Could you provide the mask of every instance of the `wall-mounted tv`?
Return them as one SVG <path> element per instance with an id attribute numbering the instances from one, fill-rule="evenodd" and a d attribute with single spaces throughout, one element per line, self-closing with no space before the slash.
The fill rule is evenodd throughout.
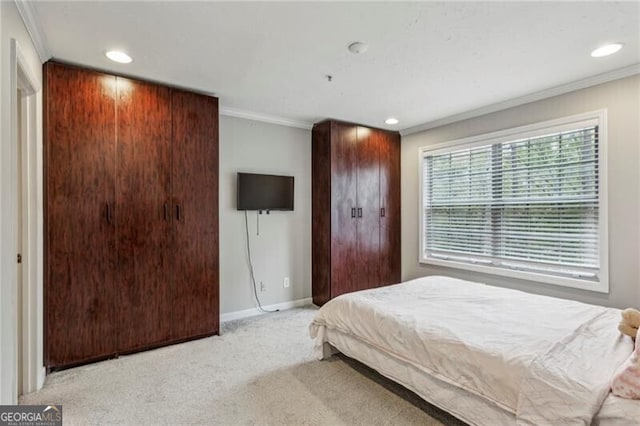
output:
<path id="1" fill-rule="evenodd" d="M 288 176 L 268 175 L 262 174 L 237 173 L 237 210 L 262 210 L 271 211 L 275 210 L 286 211 L 290 211 L 294 210 L 294 176 Z"/>

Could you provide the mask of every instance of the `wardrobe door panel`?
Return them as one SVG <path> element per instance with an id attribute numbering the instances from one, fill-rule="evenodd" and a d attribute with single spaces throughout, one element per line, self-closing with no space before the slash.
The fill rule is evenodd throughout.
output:
<path id="1" fill-rule="evenodd" d="M 380 175 L 379 168 L 379 145 L 380 133 L 373 129 L 357 126 L 358 146 L 357 182 L 358 218 L 357 247 L 358 261 L 359 289 L 373 288 L 379 285 L 380 212 L 379 179 Z"/>
<path id="2" fill-rule="evenodd" d="M 48 62 L 44 67 L 45 80 L 45 173 L 45 284 L 44 288 L 45 366 L 50 367 L 69 365 L 107 356 L 116 352 L 115 338 L 116 261 L 115 227 L 112 222 L 114 205 L 115 145 L 115 77 Z"/>
<path id="3" fill-rule="evenodd" d="M 357 174 L 358 148 L 357 131 L 355 126 L 340 123 L 332 122 L 331 159 L 332 170 L 331 181 L 331 299 L 341 294 L 359 290 L 361 280 L 358 273 L 357 238 Z"/>
<path id="4" fill-rule="evenodd" d="M 172 120 L 173 126 L 172 149 L 172 172 L 174 231 L 174 244 L 171 258 L 173 263 L 174 279 L 173 307 L 174 327 L 174 337 L 178 339 L 217 333 L 219 328 L 218 285 L 219 280 L 218 247 L 218 102 L 216 98 L 175 90 L 172 93 Z"/>
<path id="5" fill-rule="evenodd" d="M 314 126 L 312 133 L 312 252 L 312 288 L 313 304 L 322 305 L 331 299 L 331 214 L 332 210 L 331 204 L 331 122 L 324 122 Z"/>
<path id="6" fill-rule="evenodd" d="M 165 87 L 117 77 L 117 115 L 118 119 L 117 142 L 117 212 L 118 262 L 120 289 L 118 295 L 119 329 L 118 338 L 120 351 L 130 351 L 170 340 L 172 319 L 171 302 L 171 271 L 169 262 L 171 237 L 170 192 L 171 152 L 171 90 Z"/>
<path id="7" fill-rule="evenodd" d="M 380 270 L 381 286 L 401 282 L 401 245 L 400 180 L 400 136 L 396 133 L 378 131 L 380 135 L 380 203 L 381 207 L 380 236 Z"/>

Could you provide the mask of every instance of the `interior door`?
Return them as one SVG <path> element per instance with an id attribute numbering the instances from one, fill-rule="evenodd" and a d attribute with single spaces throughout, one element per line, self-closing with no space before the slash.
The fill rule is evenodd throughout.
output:
<path id="1" fill-rule="evenodd" d="M 24 334 L 26 323 L 23 321 L 24 317 L 24 305 L 26 294 L 25 287 L 25 277 L 27 274 L 24 268 L 23 257 L 27 252 L 25 233 L 26 224 L 25 222 L 27 210 L 26 197 L 27 182 L 23 180 L 26 167 L 24 161 L 25 147 L 23 123 L 23 109 L 22 105 L 23 101 L 22 92 L 18 89 L 16 95 L 17 104 L 16 107 L 16 139 L 15 141 L 17 150 L 16 191 L 16 207 L 17 213 L 16 220 L 17 230 L 16 228 L 17 242 L 16 240 L 17 263 L 16 268 L 17 278 L 16 282 L 17 298 L 16 308 L 17 312 L 17 338 L 16 353 L 17 375 L 17 395 L 22 396 L 24 388 Z"/>
<path id="2" fill-rule="evenodd" d="M 45 210 L 45 292 L 44 297 L 46 365 L 52 367 L 71 364 L 106 356 L 115 352 L 116 323 L 115 319 L 116 281 L 115 228 L 113 220 L 115 161 L 115 77 L 99 73 L 47 62 L 45 66 Z"/>
<path id="3" fill-rule="evenodd" d="M 400 179 L 400 136 L 396 133 L 377 131 L 381 134 L 378 139 L 380 148 L 380 206 L 381 210 L 380 227 L 380 257 L 379 261 L 380 269 L 380 285 L 386 285 L 398 283 L 401 279 L 401 254 Z"/>
<path id="4" fill-rule="evenodd" d="M 219 270 L 218 247 L 219 243 L 218 222 L 218 102 L 216 98 L 181 91 L 172 90 L 172 168 L 174 243 L 172 254 L 174 277 L 173 307 L 174 327 L 174 337 L 178 339 L 217 333 L 219 326 Z"/>
<path id="5" fill-rule="evenodd" d="M 380 132 L 374 129 L 358 126 L 357 131 L 358 146 L 357 177 L 357 203 L 358 207 L 357 234 L 357 244 L 359 289 L 363 289 L 377 287 L 380 282 L 380 258 L 379 254 L 380 242 L 380 171 L 379 160 Z"/>
<path id="6" fill-rule="evenodd" d="M 169 262 L 171 237 L 170 192 L 171 162 L 170 150 L 171 134 L 171 92 L 169 88 L 118 77 L 117 82 L 117 197 L 115 218 L 117 225 L 118 266 L 120 286 L 118 297 L 119 326 L 118 343 L 119 351 L 129 351 L 171 340 L 171 271 Z"/>
<path id="7" fill-rule="evenodd" d="M 357 247 L 357 208 L 357 178 L 358 144 L 356 127 L 351 125 L 336 122 L 332 122 L 331 161 L 332 166 L 331 187 L 331 266 L 331 298 L 360 289 L 360 280 L 357 271 L 358 262 Z"/>

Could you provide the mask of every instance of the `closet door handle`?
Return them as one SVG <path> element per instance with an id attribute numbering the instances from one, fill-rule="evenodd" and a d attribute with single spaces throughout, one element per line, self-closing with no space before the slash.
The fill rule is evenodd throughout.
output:
<path id="1" fill-rule="evenodd" d="M 362 208 L 358 208 L 357 211 L 358 209 L 358 218 L 362 218 L 363 217 L 362 214 Z"/>
<path id="2" fill-rule="evenodd" d="M 168 221 L 169 219 L 169 208 L 168 203 L 165 202 L 164 205 L 164 217 L 165 221 Z"/>
<path id="3" fill-rule="evenodd" d="M 106 220 L 108 224 L 113 224 L 112 214 L 111 207 L 109 202 L 106 202 Z"/>
<path id="4" fill-rule="evenodd" d="M 356 216 L 356 208 L 352 208 L 351 211 L 351 218 L 355 218 Z"/>
<path id="5" fill-rule="evenodd" d="M 179 221 L 180 221 L 182 216 L 181 207 L 179 204 L 176 204 L 176 220 Z"/>
<path id="6" fill-rule="evenodd" d="M 385 208 L 381 208 L 381 217 L 385 217 L 386 213 L 386 212 Z"/>

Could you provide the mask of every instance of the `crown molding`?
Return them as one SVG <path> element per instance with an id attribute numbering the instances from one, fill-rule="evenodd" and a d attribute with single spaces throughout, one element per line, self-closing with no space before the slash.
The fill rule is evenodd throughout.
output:
<path id="1" fill-rule="evenodd" d="M 312 129 L 313 124 L 307 122 L 295 120 L 277 116 L 258 113 L 240 109 L 228 107 L 220 107 L 220 113 L 221 115 L 263 122 L 308 130 Z"/>
<path id="2" fill-rule="evenodd" d="M 640 74 L 640 63 L 638 63 L 573 82 L 554 87 L 505 101 L 493 104 L 428 122 L 400 130 L 401 135 L 404 136 L 424 131 L 449 124 L 504 110 L 540 100 L 556 96 L 605 83 L 638 74 Z"/>
<path id="3" fill-rule="evenodd" d="M 42 63 L 44 63 L 52 57 L 46 39 L 43 35 L 39 21 L 37 17 L 37 13 L 33 7 L 33 5 L 30 1 L 24 0 L 14 0 L 17 9 L 24 23 L 33 43 L 37 53 Z"/>

